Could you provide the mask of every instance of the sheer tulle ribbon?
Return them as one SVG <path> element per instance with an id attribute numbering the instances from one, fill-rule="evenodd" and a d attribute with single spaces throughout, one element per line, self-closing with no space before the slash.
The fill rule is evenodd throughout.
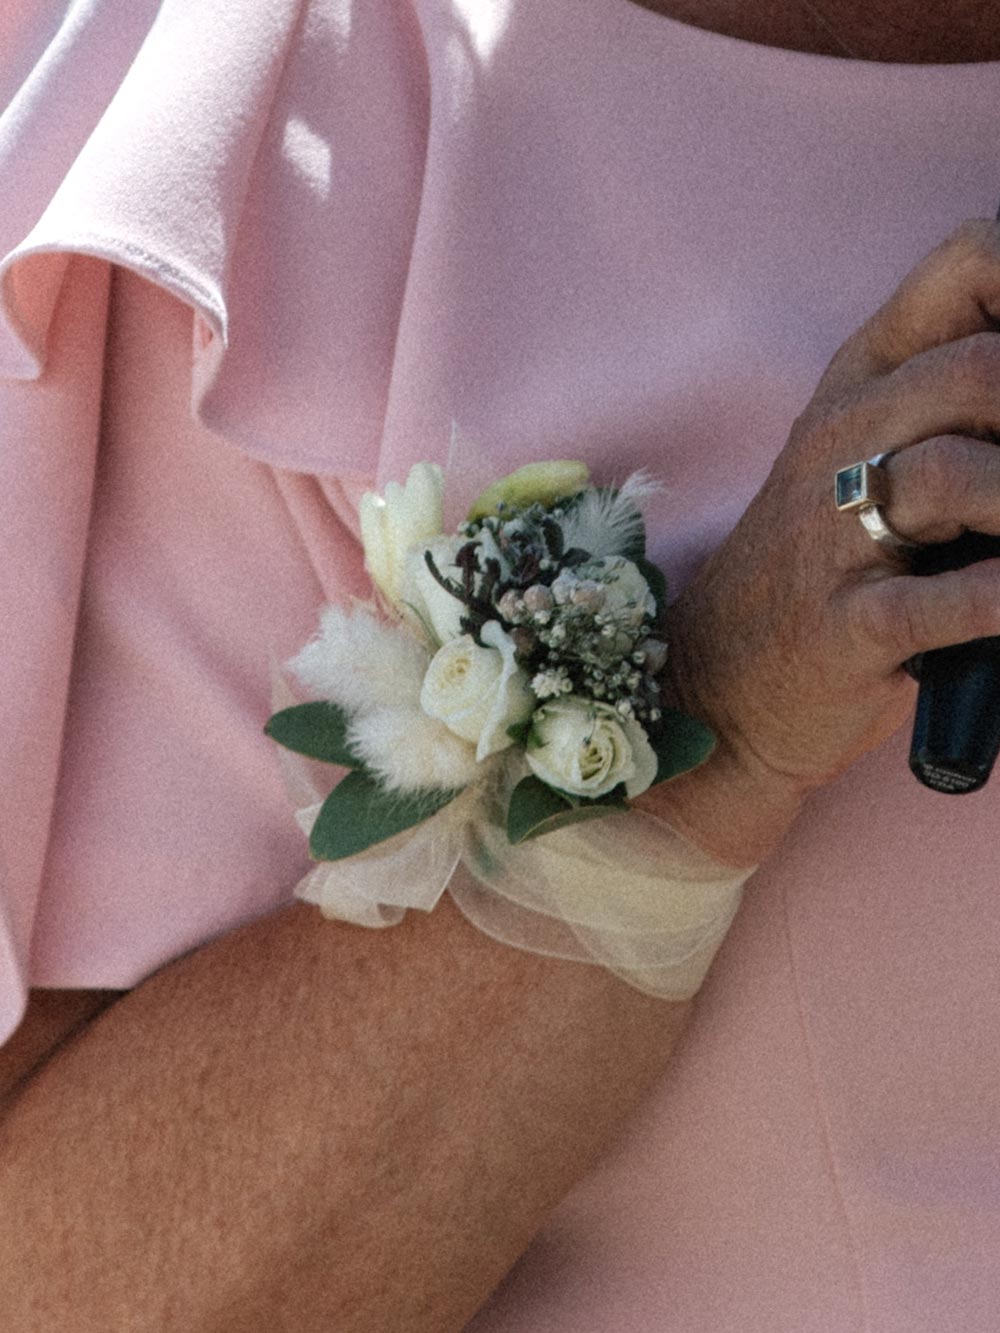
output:
<path id="1" fill-rule="evenodd" d="M 429 820 L 347 859 L 318 863 L 295 888 L 298 897 L 319 906 L 325 915 L 370 928 L 397 925 L 409 909 L 432 910 L 447 889 L 462 912 L 478 928 L 502 942 L 539 954 L 600 964 L 642 991 L 671 1000 L 688 999 L 698 988 L 739 906 L 742 887 L 753 871 L 722 866 L 653 814 L 635 809 L 545 834 L 515 846 L 508 842 L 504 817 L 510 789 L 527 770 L 517 754 L 494 761 L 482 783 L 468 788 Z M 286 781 L 302 831 L 309 835 L 324 797 L 310 761 L 282 750 Z M 286 703 L 287 686 L 276 690 L 276 707 Z"/>

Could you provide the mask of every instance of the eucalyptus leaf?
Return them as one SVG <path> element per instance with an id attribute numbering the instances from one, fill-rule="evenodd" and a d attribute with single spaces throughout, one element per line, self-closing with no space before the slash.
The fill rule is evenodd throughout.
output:
<path id="1" fill-rule="evenodd" d="M 313 827 L 310 839 L 310 854 L 317 861 L 333 861 L 354 855 L 428 819 L 451 801 L 458 793 L 453 790 L 428 790 L 412 794 L 388 793 L 368 774 L 356 771 L 347 775 L 328 796 Z"/>
<path id="2" fill-rule="evenodd" d="M 712 729 L 699 720 L 674 710 L 665 710 L 654 731 L 649 736 L 649 740 L 658 760 L 658 767 L 653 785 L 678 776 L 699 766 L 707 760 L 716 747 L 717 739 Z"/>
<path id="3" fill-rule="evenodd" d="M 513 741 L 522 746 L 526 746 L 533 727 L 533 719 L 530 718 L 522 722 L 511 725 L 506 728 L 506 733 Z"/>
<path id="4" fill-rule="evenodd" d="M 343 710 L 330 702 L 311 702 L 289 707 L 274 714 L 265 725 L 265 733 L 285 748 L 321 761 L 353 768 L 360 767 L 360 761 L 347 746 L 346 735 L 349 719 Z"/>
<path id="5" fill-rule="evenodd" d="M 535 776 L 529 776 L 519 781 L 511 794 L 507 818 L 508 841 L 514 844 L 578 823 L 603 817 L 627 808 L 627 803 L 621 793 L 622 787 L 597 800 L 574 797 L 550 787 Z"/>

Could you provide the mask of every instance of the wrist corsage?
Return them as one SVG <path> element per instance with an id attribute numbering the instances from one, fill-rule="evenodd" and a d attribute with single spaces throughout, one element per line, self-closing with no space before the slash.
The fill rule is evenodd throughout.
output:
<path id="1" fill-rule="evenodd" d="M 486 489 L 455 534 L 443 533 L 443 473 L 435 464 L 416 464 L 405 483 L 362 498 L 360 516 L 365 562 L 379 595 L 372 603 L 323 610 L 319 633 L 287 666 L 313 700 L 281 708 L 267 722 L 266 733 L 300 759 L 294 777 L 306 800 L 297 815 L 317 865 L 297 892 L 329 914 L 364 925 L 394 925 L 411 906 L 431 910 L 447 886 L 476 925 L 523 948 L 604 962 L 644 988 L 666 993 L 651 977 L 661 960 L 634 958 L 636 944 L 664 934 L 664 908 L 656 902 L 666 832 L 675 850 L 682 843 L 667 824 L 628 806 L 640 793 L 705 761 L 715 738 L 703 723 L 662 706 L 657 679 L 668 649 L 658 629 L 665 607 L 666 581 L 646 558 L 642 500 L 655 488 L 639 473 L 617 488 L 592 485 L 583 463 L 549 462 L 528 465 Z M 684 843 L 685 885 L 696 897 L 667 928 L 675 943 L 679 925 L 685 957 L 702 942 L 712 887 L 724 882 L 727 893 L 746 878 Z M 306 759 L 350 770 L 325 798 L 311 780 Z M 628 872 L 620 832 L 641 820 L 652 839 L 626 838 L 643 865 Z M 627 940 L 625 963 L 595 945 L 595 934 Z M 610 856 L 600 822 L 609 820 L 618 854 Z"/>

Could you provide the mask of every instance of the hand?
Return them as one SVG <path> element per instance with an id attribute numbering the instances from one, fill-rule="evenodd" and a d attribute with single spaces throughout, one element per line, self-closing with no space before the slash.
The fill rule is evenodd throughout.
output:
<path id="1" fill-rule="evenodd" d="M 721 737 L 717 754 L 697 773 L 654 789 L 646 804 L 677 820 L 698 842 L 724 859 L 744 864 L 761 858 L 784 832 L 806 794 L 835 777 L 894 732 L 912 712 L 916 687 L 901 666 L 913 653 L 1000 632 L 1000 560 L 988 560 L 953 573 L 919 578 L 868 536 L 855 515 L 834 508 L 833 481 L 837 469 L 891 449 L 901 450 L 886 463 L 892 494 L 884 516 L 900 534 L 921 542 L 949 540 L 967 529 L 1000 534 L 1000 449 L 985 440 L 1000 430 L 1000 230 L 991 222 L 967 223 L 927 258 L 835 357 L 766 482 L 729 538 L 712 557 L 669 614 L 668 692 L 685 710 L 708 721 Z"/>

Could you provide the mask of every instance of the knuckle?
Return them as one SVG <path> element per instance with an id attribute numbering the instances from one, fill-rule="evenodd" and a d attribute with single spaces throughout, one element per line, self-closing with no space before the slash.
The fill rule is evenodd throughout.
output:
<path id="1" fill-rule="evenodd" d="M 908 451 L 906 472 L 910 486 L 934 497 L 939 497 L 951 490 L 954 484 L 955 464 L 955 454 L 941 439 L 932 439 Z"/>
<path id="2" fill-rule="evenodd" d="M 802 466 L 814 470 L 817 458 L 830 459 L 855 450 L 854 433 L 851 428 L 850 415 L 851 403 L 843 397 L 831 398 L 816 397 L 812 400 L 795 420 L 784 452 L 791 461 L 802 461 Z"/>
<path id="3" fill-rule="evenodd" d="M 983 570 L 974 572 L 973 577 L 963 581 L 962 594 L 962 640 L 995 635 L 1000 627 L 1000 596 L 994 579 L 988 576 L 988 571 Z"/>
<path id="4" fill-rule="evenodd" d="M 852 603 L 852 637 L 877 648 L 879 652 L 897 663 L 903 661 L 915 651 L 915 646 L 926 641 L 926 616 L 922 603 L 913 594 L 910 584 L 903 579 L 887 579 L 866 586 Z"/>
<path id="5" fill-rule="evenodd" d="M 931 577 L 898 577 L 881 580 L 860 590 L 851 607 L 850 631 L 863 645 L 874 646 L 879 655 L 896 666 L 917 652 L 949 643 L 959 643 L 1000 634 L 1000 588 L 997 581 L 997 571 L 972 566 L 967 570 Z"/>
<path id="6" fill-rule="evenodd" d="M 1000 370 L 1000 337 L 991 332 L 980 332 L 968 336 L 948 345 L 946 352 L 950 360 L 949 370 L 961 378 L 962 382 L 974 388 L 985 386 L 991 389 L 995 386 Z"/>
<path id="7" fill-rule="evenodd" d="M 945 516 L 960 510 L 981 490 L 987 480 L 988 460 L 969 440 L 947 436 L 933 438 L 907 451 L 905 474 L 907 491 L 922 497 Z"/>
<path id="8" fill-rule="evenodd" d="M 958 225 L 946 242 L 954 247 L 957 251 L 972 254 L 986 250 L 995 255 L 997 250 L 998 227 L 995 221 L 985 218 L 966 218 Z"/>
<path id="9" fill-rule="evenodd" d="M 953 232 L 957 242 L 967 247 L 970 252 L 986 252 L 995 257 L 998 252 L 998 242 L 1000 242 L 1000 226 L 995 219 L 977 217 L 964 219 Z"/>
<path id="10" fill-rule="evenodd" d="M 829 413 L 828 408 L 820 401 L 814 398 L 794 420 L 788 439 L 788 445 L 792 453 L 809 449 L 815 434 L 823 432 Z"/>
<path id="11" fill-rule="evenodd" d="M 925 262 L 935 267 L 951 268 L 956 267 L 978 266 L 984 260 L 994 264 L 1000 254 L 1000 229 L 994 220 L 983 218 L 971 218 L 965 220 L 930 254 Z"/>
<path id="12" fill-rule="evenodd" d="M 958 438 L 953 441 L 951 450 L 945 450 L 946 456 L 950 451 L 949 491 L 957 512 L 982 511 L 984 504 L 990 505 L 998 490 L 998 475 L 997 466 L 1000 461 L 994 446 L 969 439 Z"/>

